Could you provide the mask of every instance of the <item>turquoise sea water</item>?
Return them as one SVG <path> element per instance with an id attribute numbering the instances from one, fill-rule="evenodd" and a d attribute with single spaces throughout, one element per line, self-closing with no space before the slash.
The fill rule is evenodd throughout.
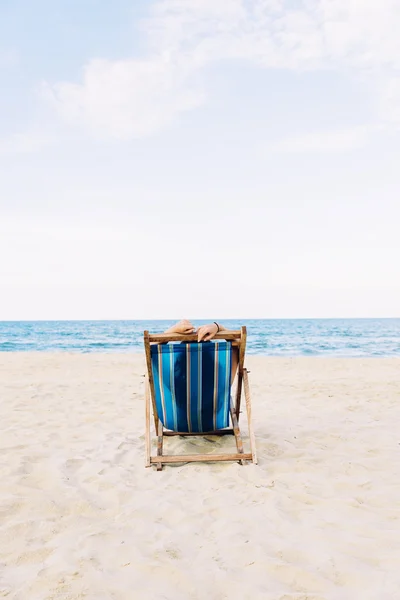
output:
<path id="1" fill-rule="evenodd" d="M 400 319 L 319 319 L 277 320 L 220 320 L 227 327 L 235 329 L 242 324 L 248 327 L 247 353 L 277 356 L 315 355 L 338 356 L 400 356 Z M 145 329 L 155 332 L 160 332 L 172 325 L 172 321 L 22 321 L 20 322 L 0 322 L 0 351 L 61 351 L 84 352 L 139 352 L 143 350 L 142 336 Z M 203 321 L 194 321 L 195 326 L 201 325 Z"/>

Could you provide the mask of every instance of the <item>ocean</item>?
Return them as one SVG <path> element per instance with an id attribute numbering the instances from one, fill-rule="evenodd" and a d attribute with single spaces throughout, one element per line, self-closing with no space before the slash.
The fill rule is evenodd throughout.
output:
<path id="1" fill-rule="evenodd" d="M 400 356 L 400 319 L 255 319 L 253 320 L 220 320 L 227 328 L 236 329 L 241 325 L 246 325 L 248 333 L 247 353 L 252 354 L 275 356 L 323 356 L 350 357 L 381 357 Z M 146 328 L 151 332 L 161 332 L 170 326 L 174 321 L 144 321 L 123 320 L 119 321 L 0 321 L 0 351 L 25 351 L 112 352 L 141 352 L 143 348 L 143 332 Z M 197 321 L 193 324 L 197 326 L 209 321 Z"/>

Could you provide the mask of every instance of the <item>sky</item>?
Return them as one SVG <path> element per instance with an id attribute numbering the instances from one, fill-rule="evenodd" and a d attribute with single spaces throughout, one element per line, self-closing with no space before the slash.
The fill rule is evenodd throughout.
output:
<path id="1" fill-rule="evenodd" d="M 68 319 L 400 317 L 400 0 L 84 0 L 0 0 L 0 320 Z"/>

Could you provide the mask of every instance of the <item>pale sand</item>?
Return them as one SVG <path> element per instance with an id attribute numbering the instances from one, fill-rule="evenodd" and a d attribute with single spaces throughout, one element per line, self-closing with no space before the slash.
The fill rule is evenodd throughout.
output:
<path id="1" fill-rule="evenodd" d="M 0 597 L 18 600 L 67 600 L 86 598 L 96 600 L 172 599 L 363 600 L 396 600 L 400 598 L 400 359 L 272 359 L 249 356 L 259 466 L 231 464 L 192 464 L 166 467 L 161 473 L 144 468 L 144 443 L 143 358 L 135 355 L 7 354 L 0 354 Z M 218 441 L 169 439 L 169 448 L 190 453 L 194 448 L 212 452 L 235 447 L 231 437 Z"/>

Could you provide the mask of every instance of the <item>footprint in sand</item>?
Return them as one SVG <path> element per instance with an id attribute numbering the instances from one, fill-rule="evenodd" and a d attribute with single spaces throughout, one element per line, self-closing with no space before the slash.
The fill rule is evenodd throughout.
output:
<path id="1" fill-rule="evenodd" d="M 268 456 L 274 457 L 278 457 L 283 455 L 284 453 L 284 449 L 277 445 L 278 444 L 269 443 L 264 446 L 265 452 Z"/>
<path id="2" fill-rule="evenodd" d="M 77 459 L 68 459 L 65 464 L 66 469 L 70 472 L 75 473 L 82 465 L 85 461 L 83 459 L 79 459 L 75 458 Z"/>

